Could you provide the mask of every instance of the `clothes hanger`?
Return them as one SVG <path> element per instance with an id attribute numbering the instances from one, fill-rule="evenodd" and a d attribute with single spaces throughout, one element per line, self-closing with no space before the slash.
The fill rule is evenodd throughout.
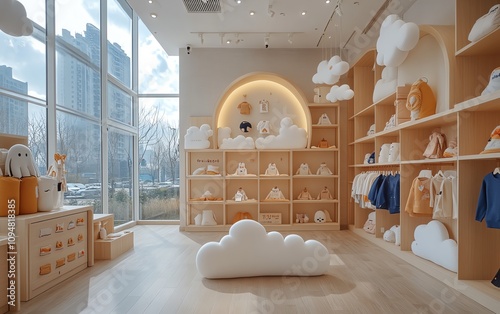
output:
<path id="1" fill-rule="evenodd" d="M 493 175 L 499 174 L 500 172 L 500 167 L 496 167 L 493 172 Z"/>
<path id="2" fill-rule="evenodd" d="M 431 178 L 432 176 L 432 170 L 426 169 L 422 169 L 424 170 L 421 170 L 418 176 L 420 178 Z"/>

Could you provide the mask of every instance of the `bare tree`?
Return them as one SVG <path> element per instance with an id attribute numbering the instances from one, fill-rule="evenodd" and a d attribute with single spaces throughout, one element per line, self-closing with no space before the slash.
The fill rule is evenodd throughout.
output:
<path id="1" fill-rule="evenodd" d="M 141 106 L 139 110 L 139 157 L 139 161 L 143 160 L 147 150 L 151 149 L 155 146 L 160 142 L 164 132 L 163 127 L 164 114 L 160 110 L 159 106 L 155 106 L 151 108 L 148 108 Z"/>
<path id="2" fill-rule="evenodd" d="M 47 167 L 47 142 L 46 119 L 44 113 L 40 112 L 39 114 L 35 115 L 29 119 L 28 124 L 28 144 L 32 152 L 36 165 L 40 167 L 41 166 Z"/>
<path id="3" fill-rule="evenodd" d="M 168 122 L 165 131 L 165 136 L 163 137 L 163 141 L 165 146 L 165 150 L 164 155 L 166 160 L 167 168 L 169 172 L 169 177 L 172 178 L 172 182 L 176 177 L 176 171 L 180 156 L 179 143 L 179 128 L 173 126 Z"/>

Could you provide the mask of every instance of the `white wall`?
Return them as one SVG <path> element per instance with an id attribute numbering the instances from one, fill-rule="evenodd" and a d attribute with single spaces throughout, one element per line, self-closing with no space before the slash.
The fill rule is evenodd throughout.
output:
<path id="1" fill-rule="evenodd" d="M 181 148 L 184 148 L 184 136 L 190 124 L 190 117 L 214 116 L 219 100 L 230 85 L 239 78 L 249 73 L 258 72 L 274 73 L 288 80 L 304 93 L 308 101 L 312 102 L 314 94 L 313 90 L 315 86 L 312 81 L 312 76 L 316 73 L 317 65 L 323 58 L 322 49 L 249 49 L 219 48 L 191 49 L 190 55 L 185 48 L 179 50 L 180 87 L 180 109 L 180 140 Z M 181 229 L 185 224 L 185 189 L 181 188 L 180 200 Z M 183 154 L 181 155 L 180 170 L 181 186 L 184 187 L 185 160 Z"/>

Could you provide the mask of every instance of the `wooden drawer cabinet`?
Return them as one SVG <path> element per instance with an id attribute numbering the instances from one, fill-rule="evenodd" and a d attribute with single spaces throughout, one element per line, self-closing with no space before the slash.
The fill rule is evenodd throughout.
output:
<path id="1" fill-rule="evenodd" d="M 93 229 L 92 225 L 93 215 L 93 208 L 89 206 L 66 206 L 60 209 L 48 212 L 40 212 L 28 215 L 21 215 L 16 217 L 16 237 L 18 278 L 20 295 L 16 298 L 21 301 L 27 301 L 70 277 L 89 266 L 93 265 L 94 258 L 93 249 Z M 0 234 L 6 234 L 6 217 L 1 217 L 0 222 Z"/>

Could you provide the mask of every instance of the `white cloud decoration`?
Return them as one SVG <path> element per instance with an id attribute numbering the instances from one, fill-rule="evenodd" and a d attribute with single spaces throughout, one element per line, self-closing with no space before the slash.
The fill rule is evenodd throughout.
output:
<path id="1" fill-rule="evenodd" d="M 213 134 L 213 132 L 208 124 L 204 124 L 199 127 L 195 126 L 189 127 L 184 138 L 184 149 L 204 149 L 210 147 L 210 141 L 208 140 Z"/>
<path id="2" fill-rule="evenodd" d="M 431 220 L 427 225 L 420 225 L 416 227 L 414 234 L 415 241 L 412 242 L 411 248 L 414 254 L 418 256 L 431 261 L 451 271 L 456 272 L 458 271 L 458 247 L 456 241 L 450 238 L 446 228 L 439 220 Z"/>
<path id="3" fill-rule="evenodd" d="M 377 103 L 379 101 L 395 92 L 397 88 L 397 78 L 398 72 L 397 67 L 385 67 L 382 71 L 381 75 L 381 79 L 379 79 L 375 85 L 373 93 L 373 103 Z"/>
<path id="4" fill-rule="evenodd" d="M 407 23 L 402 20 L 395 14 L 390 14 L 383 22 L 380 29 L 380 35 L 376 44 L 377 56 L 376 63 L 382 66 L 396 67 L 402 64 L 406 58 L 409 51 L 417 45 L 419 38 L 419 27 L 414 23 Z"/>
<path id="5" fill-rule="evenodd" d="M 346 62 L 341 60 L 339 56 L 335 55 L 328 61 L 324 60 L 319 63 L 317 67 L 317 73 L 313 75 L 312 81 L 316 84 L 323 84 L 332 85 L 338 82 L 340 78 L 340 76 L 348 72 L 349 68 L 349 64 Z"/>
<path id="6" fill-rule="evenodd" d="M 30 36 L 33 32 L 33 25 L 31 20 L 27 16 L 26 10 L 24 6 L 19 1 L 15 0 L 2 0 L 0 3 L 0 29 L 7 34 L 13 36 Z"/>
<path id="7" fill-rule="evenodd" d="M 246 137 L 242 135 L 239 135 L 234 138 L 224 138 L 220 146 L 218 147 L 221 149 L 254 149 L 255 145 L 254 141 L 252 137 Z"/>
<path id="8" fill-rule="evenodd" d="M 342 86 L 335 85 L 331 87 L 330 92 L 326 95 L 326 99 L 330 101 L 331 102 L 335 102 L 339 101 L 352 99 L 354 95 L 354 91 L 351 89 L 349 85 L 345 84 L 341 85 Z"/>
<path id="9" fill-rule="evenodd" d="M 283 237 L 280 233 L 275 231 L 267 233 L 264 227 L 259 223 L 250 219 L 245 219 L 237 222 L 230 227 L 229 234 L 224 236 L 219 242 L 210 242 L 203 245 L 199 250 L 196 257 L 196 265 L 199 272 L 202 276 L 210 279 L 221 278 L 231 278 L 265 276 L 317 276 L 327 273 L 330 263 L 330 256 L 326 246 L 315 240 L 304 241 L 300 236 L 293 234 Z"/>
<path id="10" fill-rule="evenodd" d="M 307 132 L 302 128 L 300 128 L 296 125 L 294 125 L 292 120 L 290 117 L 286 117 L 281 120 L 280 125 L 279 133 L 277 136 L 273 135 L 270 135 L 264 138 L 257 138 L 255 141 L 255 145 L 257 149 L 282 149 L 305 148 L 307 145 Z"/>
<path id="11" fill-rule="evenodd" d="M 232 131 L 230 127 L 219 127 L 217 131 L 218 139 L 218 146 L 219 148 L 222 144 L 224 139 L 230 138 L 230 136 Z"/>

